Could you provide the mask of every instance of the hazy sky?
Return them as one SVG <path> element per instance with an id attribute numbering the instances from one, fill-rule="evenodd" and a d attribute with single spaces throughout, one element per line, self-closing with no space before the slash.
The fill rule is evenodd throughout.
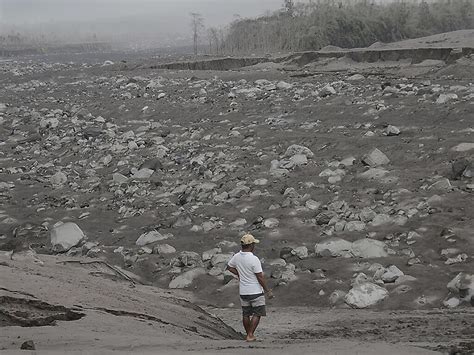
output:
<path id="1" fill-rule="evenodd" d="M 250 16 L 256 16 L 263 13 L 267 10 L 275 10 L 281 7 L 283 0 L 0 0 L 0 18 L 2 22 L 19 24 L 30 23 L 76 21 L 92 21 L 100 19 L 113 19 L 141 15 L 154 15 L 158 19 L 169 17 L 176 19 L 189 17 L 189 12 L 200 12 L 212 25 L 219 24 L 224 24 L 232 20 L 233 14 L 239 14 L 245 17 Z"/>
<path id="2" fill-rule="evenodd" d="M 164 43 L 186 42 L 190 40 L 190 12 L 202 13 L 206 27 L 223 26 L 230 23 L 236 14 L 245 17 L 255 17 L 263 14 L 267 11 L 275 11 L 282 7 L 283 0 L 0 0 L 0 33 L 6 34 L 15 31 L 30 37 L 41 37 L 55 40 L 78 41 L 90 40 L 93 36 L 100 40 L 134 42 L 138 40 L 154 41 Z"/>

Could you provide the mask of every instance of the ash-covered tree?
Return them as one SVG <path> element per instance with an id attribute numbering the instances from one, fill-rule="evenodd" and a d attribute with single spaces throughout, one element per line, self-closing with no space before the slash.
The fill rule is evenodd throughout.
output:
<path id="1" fill-rule="evenodd" d="M 193 35 L 193 39 L 194 55 L 198 55 L 198 51 L 199 37 L 201 32 L 204 27 L 204 20 L 201 14 L 197 13 L 192 13 L 190 14 L 191 18 L 191 27 Z"/>
<path id="2" fill-rule="evenodd" d="M 295 6 L 294 0 L 284 0 L 283 7 L 284 7 L 284 11 L 290 16 L 294 16 Z"/>
<path id="3" fill-rule="evenodd" d="M 219 31 L 217 28 L 213 27 L 212 27 L 208 29 L 208 32 L 209 48 L 211 54 L 213 51 L 213 49 L 215 53 L 218 54 L 220 49 L 219 36 Z"/>
<path id="4" fill-rule="evenodd" d="M 419 4 L 418 11 L 418 25 L 421 30 L 429 30 L 433 27 L 434 23 L 434 19 L 429 6 L 427 2 L 424 0 Z"/>

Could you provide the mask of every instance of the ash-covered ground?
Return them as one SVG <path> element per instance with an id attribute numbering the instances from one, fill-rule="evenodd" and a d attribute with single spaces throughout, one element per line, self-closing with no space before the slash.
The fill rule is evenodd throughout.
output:
<path id="1" fill-rule="evenodd" d="M 332 307 L 346 317 L 351 308 L 423 312 L 443 307 L 441 314 L 461 318 L 462 327 L 441 332 L 438 341 L 448 344 L 452 338 L 467 342 L 463 351 L 472 345 L 472 309 L 474 293 L 474 180 L 474 60 L 471 54 L 449 64 L 429 59 L 423 62 L 355 63 L 346 58 L 329 59 L 299 67 L 292 62 L 266 63 L 228 71 L 178 71 L 150 69 L 152 60 L 130 59 L 104 63 L 90 58 L 87 63 L 64 61 L 56 63 L 41 59 L 0 61 L 0 248 L 14 257 L 26 252 L 40 260 L 43 254 L 59 254 L 85 261 L 103 260 L 115 266 L 135 282 L 172 290 L 184 289 L 191 300 L 223 315 L 239 312 L 237 281 L 224 271 L 226 263 L 239 248 L 239 236 L 248 231 L 262 241 L 256 250 L 276 296 L 269 307 Z M 310 324 L 287 331 L 287 339 L 325 338 L 331 330 L 316 330 Z M 343 338 L 387 340 L 382 330 L 375 339 L 369 329 L 382 327 L 379 319 L 368 325 L 368 331 L 335 334 Z M 407 326 L 422 331 L 422 322 L 416 325 L 416 320 Z M 414 341 L 408 334 L 393 342 Z M 449 324 L 440 319 L 437 329 Z M 283 312 L 287 318 L 299 312 Z M 269 331 L 281 340 L 283 334 Z"/>

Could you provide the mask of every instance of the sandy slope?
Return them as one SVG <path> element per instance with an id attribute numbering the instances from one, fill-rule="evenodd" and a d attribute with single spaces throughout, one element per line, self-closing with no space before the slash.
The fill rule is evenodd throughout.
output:
<path id="1" fill-rule="evenodd" d="M 408 48 L 439 48 L 446 47 L 450 48 L 465 47 L 474 47 L 474 30 L 470 29 L 471 30 L 462 30 L 443 33 L 430 36 L 406 40 L 387 44 L 376 43 L 369 47 L 372 49 L 385 49 Z"/>
<path id="2" fill-rule="evenodd" d="M 75 321 L 59 321 L 56 326 L 32 327 L 6 326 L 0 333 L 1 354 L 28 353 L 18 350 L 24 341 L 31 340 L 35 342 L 38 354 L 60 354 L 155 353 L 175 354 L 182 353 L 216 353 L 223 354 L 248 353 L 260 353 L 285 354 L 289 352 L 327 354 L 381 354 L 430 354 L 430 351 L 404 345 L 389 344 L 379 341 L 341 340 L 335 332 L 334 337 L 297 339 L 285 338 L 281 332 L 289 334 L 288 329 L 281 321 L 292 315 L 301 316 L 290 310 L 281 318 L 275 313 L 262 324 L 262 341 L 251 345 L 234 339 L 237 334 L 215 318 L 186 302 L 179 300 L 163 290 L 139 285 L 132 287 L 129 282 L 111 280 L 91 275 L 89 270 L 74 264 L 57 264 L 65 258 L 41 256 L 42 265 L 29 257 L 18 255 L 17 260 L 11 261 L 4 256 L 0 257 L 0 266 L 2 275 L 0 297 L 37 299 L 56 305 L 62 305 L 86 314 L 82 319 Z M 220 311 L 237 327 L 239 315 L 238 311 Z M 317 320 L 318 314 L 313 312 L 313 321 Z"/>

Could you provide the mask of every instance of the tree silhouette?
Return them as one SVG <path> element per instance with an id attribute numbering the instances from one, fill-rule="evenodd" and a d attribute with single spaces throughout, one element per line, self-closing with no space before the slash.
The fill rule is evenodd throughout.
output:
<path id="1" fill-rule="evenodd" d="M 194 55 L 196 56 L 198 53 L 198 49 L 199 37 L 201 32 L 204 27 L 204 20 L 201 14 L 197 13 L 192 13 L 190 14 L 191 18 L 191 28 L 193 33 L 193 37 Z"/>

